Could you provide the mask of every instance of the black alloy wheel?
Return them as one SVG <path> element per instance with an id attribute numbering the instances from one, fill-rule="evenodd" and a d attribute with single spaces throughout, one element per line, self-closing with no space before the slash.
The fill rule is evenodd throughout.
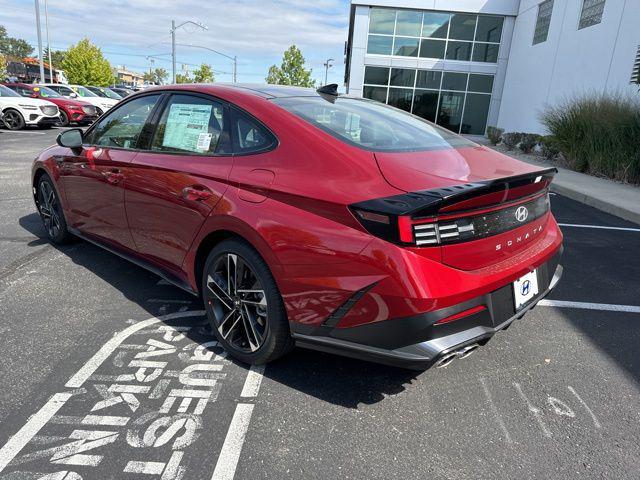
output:
<path id="1" fill-rule="evenodd" d="M 25 122 L 23 116 L 17 110 L 9 109 L 4 112 L 3 119 L 4 123 L 8 129 L 13 130 L 19 130 L 25 127 Z"/>
<path id="2" fill-rule="evenodd" d="M 60 110 L 59 120 L 56 124 L 56 125 L 61 127 L 65 127 L 69 125 L 69 119 L 67 113 L 62 110 Z"/>
<path id="3" fill-rule="evenodd" d="M 37 190 L 37 195 L 39 212 L 49 239 L 56 244 L 63 244 L 68 242 L 71 236 L 68 231 L 61 204 L 49 177 L 44 174 L 38 183 Z"/>
<path id="4" fill-rule="evenodd" d="M 268 266 L 256 251 L 244 241 L 233 239 L 223 241 L 210 254 L 205 265 L 202 290 L 208 317 L 215 334 L 224 347 L 236 358 L 244 362 L 254 364 L 266 363 L 286 353 L 293 345 L 289 330 L 283 302 Z"/>

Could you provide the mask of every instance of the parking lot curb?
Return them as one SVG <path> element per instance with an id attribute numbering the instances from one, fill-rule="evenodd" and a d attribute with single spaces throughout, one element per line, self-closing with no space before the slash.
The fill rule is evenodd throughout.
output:
<path id="1" fill-rule="evenodd" d="M 599 198 L 588 192 L 586 192 L 577 185 L 569 184 L 565 182 L 555 180 L 552 184 L 551 190 L 559 194 L 574 200 L 593 207 L 605 212 L 635 223 L 640 224 L 640 199 L 639 197 L 636 209 L 628 208 L 614 201 L 611 201 L 605 198 Z M 640 197 L 640 191 L 637 195 Z"/>

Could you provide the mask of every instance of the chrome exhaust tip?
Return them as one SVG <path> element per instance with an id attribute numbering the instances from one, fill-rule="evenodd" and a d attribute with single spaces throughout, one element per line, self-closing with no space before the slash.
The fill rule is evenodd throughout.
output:
<path id="1" fill-rule="evenodd" d="M 443 368 L 449 365 L 458 355 L 457 350 L 456 352 L 452 352 L 441 357 L 435 364 L 436 368 Z"/>
<path id="2" fill-rule="evenodd" d="M 480 345 L 478 344 L 474 344 L 465 347 L 457 352 L 459 358 L 461 359 L 466 358 L 472 354 L 478 349 Z"/>

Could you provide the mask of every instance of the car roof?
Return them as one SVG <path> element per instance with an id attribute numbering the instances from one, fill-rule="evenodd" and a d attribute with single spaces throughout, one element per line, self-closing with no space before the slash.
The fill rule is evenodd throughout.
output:
<path id="1" fill-rule="evenodd" d="M 185 90 L 206 92 L 213 93 L 223 91 L 239 93 L 269 99 L 287 97 L 317 97 L 321 96 L 315 89 L 309 88 L 280 85 L 254 84 L 250 83 L 229 83 L 217 82 L 213 84 L 185 84 L 154 86 L 143 90 L 144 92 L 170 90 Z"/>

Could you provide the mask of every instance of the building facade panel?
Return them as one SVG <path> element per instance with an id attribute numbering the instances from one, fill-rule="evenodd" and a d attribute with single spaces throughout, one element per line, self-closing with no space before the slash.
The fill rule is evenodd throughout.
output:
<path id="1" fill-rule="evenodd" d="M 424 10 L 425 2 L 421 2 L 422 9 L 380 7 L 373 5 L 356 5 L 353 11 L 353 24 L 347 84 L 348 93 L 382 101 L 416 114 L 458 132 L 479 135 L 484 134 L 488 119 L 497 117 L 498 105 L 491 97 L 496 93 L 500 98 L 508 50 L 513 24 L 512 17 L 494 14 L 481 14 L 479 6 L 493 3 L 495 8 L 490 12 L 505 12 L 504 2 L 486 2 L 463 1 L 447 2 L 447 6 L 456 5 L 460 10 Z M 429 74 L 437 76 L 441 82 L 426 87 L 419 80 Z M 489 90 L 476 91 L 474 86 L 480 78 L 490 79 Z M 385 67 L 388 74 L 386 83 L 371 73 Z M 456 84 L 449 81 L 454 78 L 459 80 Z M 472 5 L 477 11 L 469 11 Z M 393 79 L 404 78 L 402 82 Z"/>
<path id="2" fill-rule="evenodd" d="M 462 133 L 476 132 L 489 125 L 496 125 L 511 131 L 545 132 L 538 118 L 546 106 L 557 104 L 568 97 L 591 93 L 614 92 L 624 95 L 637 95 L 637 85 L 629 84 L 639 44 L 640 9 L 636 0 L 353 0 L 346 83 L 348 93 L 359 96 L 375 95 L 379 99 L 383 88 L 387 88 L 384 100 L 418 114 L 432 115 L 435 104 L 436 121 Z M 417 85 L 372 85 L 365 82 L 366 67 L 384 67 L 414 70 L 415 79 L 425 71 L 492 75 L 493 87 L 488 97 L 479 97 L 471 90 L 452 90 L 443 84 L 428 95 Z M 414 112 L 417 97 L 420 110 Z M 454 116 L 460 121 L 450 122 Z M 465 117 L 474 124 L 465 123 Z M 486 113 L 483 121 L 478 120 Z"/>

